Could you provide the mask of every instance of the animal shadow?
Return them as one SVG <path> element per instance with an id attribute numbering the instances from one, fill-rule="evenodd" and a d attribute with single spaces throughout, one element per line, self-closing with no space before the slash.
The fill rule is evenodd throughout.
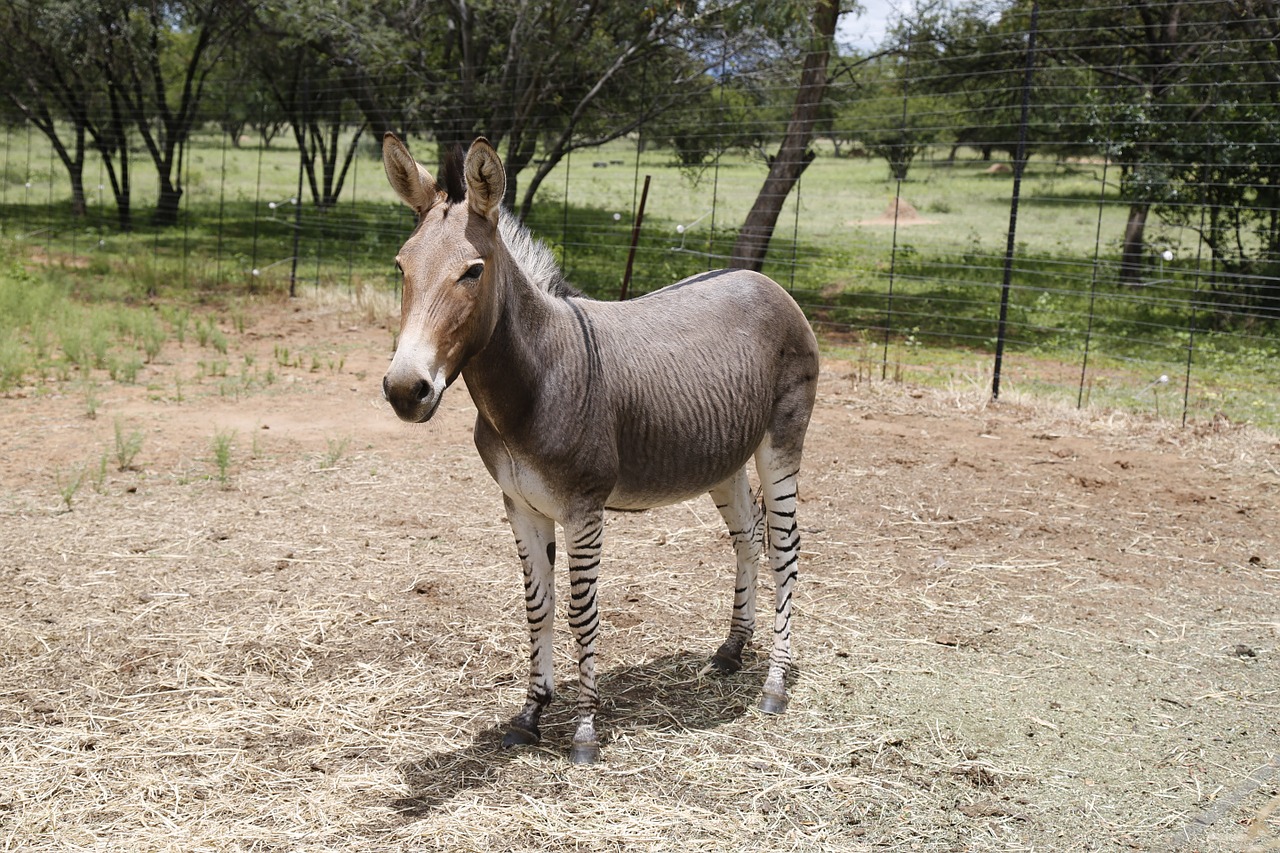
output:
<path id="1" fill-rule="evenodd" d="M 642 664 L 606 670 L 598 676 L 603 705 L 596 719 L 605 750 L 603 760 L 608 761 L 608 743 L 618 734 L 645 730 L 679 732 L 710 730 L 741 717 L 757 700 L 767 667 L 767 657 L 744 652 L 744 669 L 729 676 L 711 672 L 700 674 L 710 658 L 707 654 L 686 651 L 665 655 Z M 528 746 L 505 750 L 500 746 L 506 722 L 480 730 L 469 747 L 432 753 L 400 764 L 398 768 L 409 794 L 389 804 L 404 817 L 423 817 L 465 790 L 498 785 L 509 762 Z M 541 720 L 542 742 L 538 748 L 557 754 L 566 762 L 576 721 L 576 691 L 574 683 L 559 687 L 557 697 Z"/>

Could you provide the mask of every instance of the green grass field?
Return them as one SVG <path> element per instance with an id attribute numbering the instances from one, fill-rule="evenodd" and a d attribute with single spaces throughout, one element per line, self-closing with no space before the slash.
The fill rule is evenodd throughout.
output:
<path id="1" fill-rule="evenodd" d="M 121 234 L 102 170 L 92 159 L 85 172 L 89 212 L 78 222 L 69 217 L 69 183 L 42 136 L 13 128 L 0 140 L 0 307 L 0 391 L 36 377 L 68 377 L 83 371 L 112 371 L 123 379 L 161 335 L 183 334 L 180 315 L 290 289 L 395 289 L 392 256 L 412 227 L 412 215 L 393 198 L 372 143 L 363 144 L 336 207 L 317 212 L 306 189 L 298 207 L 298 158 L 292 147 L 233 147 L 219 134 L 202 135 L 190 149 L 181 225 L 160 231 L 148 225 L 157 185 L 144 155 L 133 155 L 134 232 Z M 1146 237 L 1153 253 L 1171 251 L 1174 260 L 1154 262 L 1144 288 L 1118 288 L 1113 271 L 1126 211 L 1103 164 L 1032 160 L 1023 181 L 1009 296 L 1002 388 L 1182 418 L 1184 390 L 1190 417 L 1204 420 L 1218 414 L 1275 428 L 1280 419 L 1274 388 L 1280 383 L 1280 347 L 1267 324 L 1216 312 L 1207 296 L 1209 266 L 1193 234 L 1151 223 Z M 784 206 L 766 271 L 794 292 L 833 353 L 847 355 L 865 375 L 934 384 L 989 384 L 996 341 L 1012 179 L 963 154 L 955 163 L 921 159 L 901 186 L 889 180 L 884 162 L 818 156 Z M 695 175 L 678 167 L 669 151 L 644 151 L 626 139 L 562 162 L 541 187 L 528 224 L 558 251 L 571 281 L 594 296 L 617 298 L 641 184 L 647 174 L 651 182 L 630 293 L 648 292 L 689 274 L 721 265 L 767 171 L 760 160 L 733 153 Z M 434 146 L 418 143 L 416 153 L 426 163 L 434 158 Z M 899 196 L 903 201 L 896 224 L 890 215 Z"/>

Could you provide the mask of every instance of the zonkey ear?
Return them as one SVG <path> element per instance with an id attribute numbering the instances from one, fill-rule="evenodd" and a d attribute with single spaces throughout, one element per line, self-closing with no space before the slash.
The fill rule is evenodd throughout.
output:
<path id="1" fill-rule="evenodd" d="M 470 210 L 495 222 L 498 220 L 501 204 L 505 191 L 505 172 L 498 154 L 485 138 L 479 137 L 473 142 L 465 158 L 464 171 L 467 187 L 467 199 Z"/>
<path id="2" fill-rule="evenodd" d="M 387 132 L 383 139 L 383 163 L 390 185 L 404 203 L 410 207 L 421 217 L 436 202 L 438 195 L 438 187 L 435 181 L 427 170 L 415 161 L 403 143 L 393 133 Z"/>

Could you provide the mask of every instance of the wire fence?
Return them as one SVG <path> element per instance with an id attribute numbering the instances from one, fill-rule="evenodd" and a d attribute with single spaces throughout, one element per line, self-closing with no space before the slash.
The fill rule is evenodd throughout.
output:
<path id="1" fill-rule="evenodd" d="M 1081 406 L 1118 406 L 1186 423 L 1216 418 L 1280 425 L 1280 227 L 1280 62 L 1259 18 L 1245 19 L 1235 3 L 1183 3 L 1178 42 L 1140 41 L 1141 28 L 1103 25 L 1130 8 L 1029 8 L 1019 27 L 1006 27 L 973 50 L 961 50 L 963 34 L 905 21 L 891 51 L 833 59 L 827 107 L 812 144 L 814 157 L 781 209 L 764 270 L 792 291 L 827 344 L 861 376 L 1051 395 Z M 412 214 L 395 200 L 382 174 L 377 137 L 347 104 L 311 116 L 309 156 L 302 156 L 294 133 L 266 112 L 247 120 L 237 91 L 210 91 L 204 120 L 183 149 L 177 171 L 182 189 L 177 226 L 155 227 L 147 219 L 160 186 L 135 138 L 130 193 L 136 210 L 125 232 L 109 167 L 91 158 L 84 164 L 84 214 L 72 215 L 68 176 L 47 138 L 30 124 L 8 124 L 1 139 L 0 236 L 32 255 L 120 273 L 119 257 L 153 294 L 174 287 L 265 291 L 302 288 L 397 289 L 392 257 L 413 226 Z M 770 168 L 768 156 L 788 121 L 795 79 L 777 70 L 748 86 L 728 71 L 708 98 L 636 123 L 635 130 L 601 147 L 572 150 L 538 187 L 526 223 L 557 252 L 570 280 L 596 298 L 618 298 L 627 268 L 631 297 L 728 262 L 735 237 Z M 409 121 L 403 129 L 420 162 L 435 164 L 436 149 L 429 135 Z M 311 80 L 309 93 L 342 98 Z M 526 187 L 538 160 L 514 179 Z"/>

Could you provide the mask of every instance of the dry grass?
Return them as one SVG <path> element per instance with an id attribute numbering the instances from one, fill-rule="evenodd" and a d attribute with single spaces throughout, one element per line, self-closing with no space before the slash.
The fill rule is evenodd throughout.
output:
<path id="1" fill-rule="evenodd" d="M 498 750 L 501 725 L 522 700 L 526 650 L 518 572 L 497 493 L 469 444 L 467 403 L 456 393 L 443 423 L 388 439 L 361 429 L 377 413 L 341 379 L 255 401 L 253 415 L 272 422 L 256 454 L 238 456 L 226 489 L 198 472 L 208 431 L 164 439 L 149 433 L 136 471 L 116 472 L 64 513 L 45 476 L 5 489 L 0 518 L 0 850 L 561 850 L 1160 849 L 1191 833 L 1186 850 L 1273 849 L 1280 837 L 1273 758 L 1280 751 L 1275 507 L 1280 488 L 1275 437 L 1221 424 L 1200 431 L 1011 399 L 995 407 L 967 388 L 938 393 L 846 381 L 844 365 L 830 364 L 824 375 L 801 512 L 805 566 L 797 604 L 798 669 L 789 713 L 775 719 L 753 710 L 766 664 L 762 650 L 735 677 L 699 676 L 727 621 L 732 560 L 716 512 L 706 501 L 609 519 L 601 594 L 607 627 L 602 651 L 604 763 L 587 769 L 567 765 L 574 689 L 567 636 L 556 665 L 563 684 L 539 749 Z M 347 452 L 322 466 L 323 439 L 283 436 L 275 406 L 311 407 L 331 399 L 355 438 Z"/>

